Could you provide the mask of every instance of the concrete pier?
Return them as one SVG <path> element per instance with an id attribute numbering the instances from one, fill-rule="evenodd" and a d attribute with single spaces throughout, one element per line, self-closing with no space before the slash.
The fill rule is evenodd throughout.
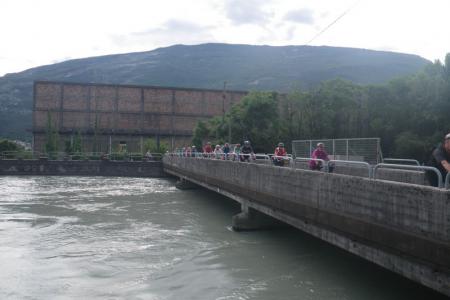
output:
<path id="1" fill-rule="evenodd" d="M 278 220 L 253 208 L 248 206 L 248 203 L 241 203 L 241 211 L 239 214 L 232 216 L 232 226 L 233 230 L 238 231 L 263 230 L 278 228 L 282 227 L 286 227 L 286 225 Z"/>

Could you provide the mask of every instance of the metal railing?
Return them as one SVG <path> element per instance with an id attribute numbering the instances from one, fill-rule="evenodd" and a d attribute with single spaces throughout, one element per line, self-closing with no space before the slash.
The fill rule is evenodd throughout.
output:
<path id="1" fill-rule="evenodd" d="M 268 155 L 269 157 L 269 163 L 273 164 L 273 165 L 282 167 L 289 166 L 293 167 L 293 159 L 291 155 L 280 156 L 272 155 Z"/>
<path id="2" fill-rule="evenodd" d="M 408 159 L 390 158 L 384 158 L 383 161 L 383 163 L 387 163 L 394 162 L 402 163 L 420 166 L 420 162 L 414 159 Z"/>
<path id="3" fill-rule="evenodd" d="M 307 162 L 309 163 L 311 161 L 320 162 L 324 167 L 324 171 L 327 172 L 328 172 L 328 166 L 325 161 L 326 160 L 314 158 L 300 157 L 296 157 L 294 160 L 294 167 L 296 164 L 296 162 Z"/>
<path id="4" fill-rule="evenodd" d="M 2 151 L 4 152 L 0 152 L 0 158 L 3 159 L 37 159 L 40 157 L 41 153 L 36 151 Z"/>
<path id="5" fill-rule="evenodd" d="M 381 163 L 374 166 L 373 171 L 373 179 L 376 179 L 377 170 L 381 168 L 403 169 L 408 169 L 422 171 L 427 170 L 432 171 L 436 173 L 438 177 L 438 188 L 442 188 L 443 185 L 442 176 L 440 172 L 437 168 L 428 166 L 417 166 L 411 165 L 391 164 Z"/>
<path id="6" fill-rule="evenodd" d="M 349 138 L 347 139 L 324 139 L 302 140 L 296 140 L 292 141 L 292 151 L 295 157 L 309 157 L 319 142 L 323 143 L 328 154 L 333 156 L 334 159 L 339 160 L 364 161 L 374 165 L 382 161 L 382 156 L 379 138 Z"/>
<path id="7" fill-rule="evenodd" d="M 332 160 L 326 161 L 322 159 L 309 158 L 305 157 L 298 157 L 294 159 L 289 156 L 278 156 L 262 154 L 255 154 L 255 157 L 258 156 L 260 160 L 270 161 L 274 158 L 282 158 L 288 160 L 291 167 L 296 169 L 296 162 L 308 162 L 313 161 L 320 162 L 323 167 L 323 172 L 329 172 L 331 166 L 339 164 L 350 165 L 358 165 L 362 166 L 367 169 L 368 178 L 370 179 L 377 180 L 377 172 L 379 168 L 402 169 L 422 171 L 431 171 L 437 174 L 439 183 L 437 188 L 443 188 L 448 189 L 450 186 L 450 173 L 448 173 L 444 181 L 440 172 L 437 168 L 427 166 L 415 165 L 394 164 L 386 163 L 380 163 L 374 166 L 373 166 L 366 162 L 358 161 L 336 160 Z M 195 156 L 198 158 L 213 158 L 214 152 L 210 155 L 206 155 L 203 153 L 199 153 L 199 156 Z M 234 160 L 239 161 L 238 154 L 232 153 L 227 155 L 230 156 L 234 155 L 237 159 Z M 168 153 L 169 156 L 180 156 L 179 154 L 175 153 Z M 410 159 L 405 161 L 411 161 Z"/>
<path id="8" fill-rule="evenodd" d="M 444 187 L 446 189 L 450 188 L 449 187 L 450 175 L 450 173 L 447 173 L 445 180 Z"/>
<path id="9" fill-rule="evenodd" d="M 368 178 L 372 178 L 372 168 L 370 164 L 366 162 L 358 161 L 337 160 L 336 160 L 328 160 L 327 163 L 328 170 L 330 170 L 330 166 L 331 164 L 336 165 L 340 164 L 347 165 L 360 165 L 366 167 L 368 170 Z"/>

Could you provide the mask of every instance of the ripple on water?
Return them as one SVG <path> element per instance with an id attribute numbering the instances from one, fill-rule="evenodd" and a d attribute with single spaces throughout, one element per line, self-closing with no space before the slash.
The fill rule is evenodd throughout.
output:
<path id="1" fill-rule="evenodd" d="M 366 274 L 381 273 L 378 269 L 360 266 L 361 261 L 337 253 L 336 249 L 324 250 L 323 244 L 293 232 L 266 232 L 236 233 L 227 227 L 235 210 L 232 206 L 227 206 L 223 198 L 203 192 L 177 191 L 171 181 L 143 178 L 68 177 L 0 177 L 0 207 L 0 299 L 221 299 L 396 299 L 404 298 L 415 299 L 431 299 L 431 297 L 419 297 L 420 293 L 390 294 L 392 290 L 399 291 L 399 283 L 393 289 L 386 283 L 383 288 L 374 287 L 374 278 Z M 404 290 L 414 290 L 407 286 Z"/>

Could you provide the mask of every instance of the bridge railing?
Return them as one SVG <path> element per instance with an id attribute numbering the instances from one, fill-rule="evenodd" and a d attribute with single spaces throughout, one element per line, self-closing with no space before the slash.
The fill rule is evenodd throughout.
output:
<path id="1" fill-rule="evenodd" d="M 0 152 L 0 159 L 39 159 L 41 153 L 37 151 L 2 151 L 4 152 Z"/>
<path id="2" fill-rule="evenodd" d="M 450 177 L 450 173 L 447 173 L 445 180 L 444 187 L 446 189 L 450 188 L 449 187 Z"/>
<path id="3" fill-rule="evenodd" d="M 333 168 L 337 165 L 351 165 L 355 166 L 358 165 L 367 168 L 368 174 L 368 178 L 372 178 L 372 167 L 369 163 L 361 161 L 356 161 L 338 160 L 328 160 L 327 163 L 328 170 L 332 170 L 330 169 Z"/>
<path id="4" fill-rule="evenodd" d="M 294 161 L 292 155 L 280 156 L 272 155 L 271 154 L 270 159 L 273 163 L 274 164 L 280 166 L 284 166 L 289 165 L 287 166 L 293 167 L 294 165 Z"/>
<path id="5" fill-rule="evenodd" d="M 432 171 L 437 174 L 438 180 L 438 187 L 441 188 L 443 187 L 443 181 L 442 176 L 440 172 L 437 168 L 428 166 L 422 166 L 395 164 L 380 163 L 380 164 L 375 165 L 373 168 L 373 174 L 372 178 L 377 180 L 376 175 L 377 177 L 377 171 L 381 168 L 402 169 L 407 169 L 421 171 L 425 171 L 427 170 Z"/>
<path id="6" fill-rule="evenodd" d="M 411 165 L 415 165 L 420 166 L 420 162 L 414 159 L 409 159 L 391 158 L 384 158 L 383 161 L 383 163 L 394 163 Z"/>
<path id="7" fill-rule="evenodd" d="M 307 162 L 308 164 L 308 169 L 309 167 L 309 162 L 314 161 L 314 162 L 318 162 L 324 167 L 324 171 L 327 172 L 328 172 L 328 165 L 327 165 L 325 160 L 321 159 L 312 158 L 304 157 L 296 157 L 294 160 L 293 168 L 294 167 L 296 167 L 296 163 L 299 162 Z"/>
<path id="8" fill-rule="evenodd" d="M 367 169 L 367 177 L 374 180 L 378 180 L 377 176 L 378 170 L 382 168 L 395 169 L 402 169 L 418 171 L 431 171 L 437 174 L 439 183 L 437 188 L 443 188 L 447 189 L 450 188 L 450 172 L 444 180 L 439 170 L 433 167 L 417 165 L 398 164 L 386 163 L 380 163 L 373 166 L 366 162 L 358 161 L 336 160 L 332 160 L 326 161 L 322 159 L 318 159 L 305 157 L 297 157 L 294 159 L 290 156 L 278 156 L 262 154 L 254 154 L 254 162 L 270 163 L 277 158 L 283 159 L 289 162 L 289 166 L 293 168 L 297 168 L 297 163 L 304 162 L 308 163 L 312 161 L 320 162 L 323 167 L 323 172 L 328 172 L 337 165 L 345 165 L 360 166 Z M 226 160 L 239 161 L 239 155 L 234 153 L 217 155 L 213 153 L 209 154 L 200 153 L 191 157 L 211 159 L 221 159 Z M 415 160 L 405 159 L 394 159 L 397 161 L 402 161 L 410 163 L 415 162 Z M 176 153 L 168 153 L 168 155 L 177 156 L 183 156 Z M 251 156 L 248 153 L 247 156 Z"/>

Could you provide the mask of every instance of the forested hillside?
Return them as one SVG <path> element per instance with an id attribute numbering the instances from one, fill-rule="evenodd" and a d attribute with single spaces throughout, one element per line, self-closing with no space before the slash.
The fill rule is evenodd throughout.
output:
<path id="1" fill-rule="evenodd" d="M 442 140 L 445 134 L 450 132 L 450 54 L 447 54 L 445 64 L 438 61 L 429 65 L 416 74 L 396 79 L 382 85 L 358 85 L 349 81 L 339 80 L 327 81 L 308 91 L 306 90 L 289 93 L 287 97 L 274 93 L 253 93 L 246 97 L 242 103 L 236 105 L 225 118 L 215 118 L 206 123 L 199 123 L 195 131 L 195 142 L 199 144 L 207 139 L 221 144 L 228 140 L 228 123 L 231 127 L 231 142 L 236 143 L 248 138 L 259 151 L 271 152 L 278 141 L 288 142 L 297 139 L 341 138 L 364 137 L 381 137 L 384 155 L 405 158 L 414 158 L 423 162 L 427 161 L 431 148 Z"/>
<path id="2" fill-rule="evenodd" d="M 146 52 L 104 56 L 73 60 L 51 65 L 43 66 L 0 77 L 0 137 L 30 139 L 31 133 L 25 130 L 31 128 L 32 94 L 33 80 L 47 80 L 81 82 L 130 84 L 221 89 L 226 80 L 228 89 L 247 90 L 274 90 L 280 92 L 288 92 L 299 89 L 308 89 L 316 86 L 324 81 L 339 78 L 359 84 L 385 83 L 394 78 L 415 73 L 431 62 L 418 56 L 398 53 L 349 48 L 302 46 L 286 46 L 280 47 L 220 44 L 204 44 L 192 46 L 178 45 Z"/>

